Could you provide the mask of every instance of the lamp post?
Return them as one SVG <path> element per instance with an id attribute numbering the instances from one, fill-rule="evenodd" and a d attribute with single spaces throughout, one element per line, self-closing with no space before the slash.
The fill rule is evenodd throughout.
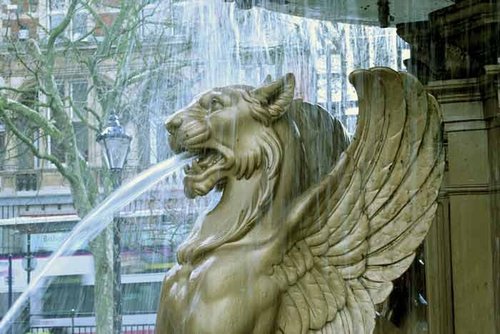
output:
<path id="1" fill-rule="evenodd" d="M 28 231 L 26 235 L 26 251 L 25 255 L 22 260 L 22 268 L 26 271 L 27 275 L 27 285 L 29 286 L 31 279 L 31 272 L 35 270 L 37 263 L 36 258 L 32 255 L 31 250 L 31 231 Z M 27 313 L 27 319 L 28 329 L 31 325 L 30 321 L 31 315 L 31 299 L 27 305 L 26 311 Z"/>
<path id="2" fill-rule="evenodd" d="M 120 186 L 122 178 L 122 171 L 125 164 L 128 153 L 130 149 L 130 144 L 132 137 L 126 134 L 123 127 L 120 124 L 117 115 L 113 113 L 109 117 L 107 127 L 97 136 L 97 142 L 101 144 L 104 152 L 104 156 L 107 166 L 111 172 L 111 176 L 114 190 Z M 114 334 L 120 334 L 121 330 L 121 276 L 120 272 L 121 268 L 120 251 L 120 221 L 119 217 L 115 217 L 113 221 L 113 300 L 113 326 Z"/>
<path id="3" fill-rule="evenodd" d="M 12 306 L 13 302 L 13 266 L 12 268 L 13 262 L 12 264 L 13 257 L 11 251 L 8 256 L 8 274 L 7 278 L 8 286 L 8 306 L 9 310 Z M 13 334 L 14 329 L 12 327 L 9 334 Z"/>

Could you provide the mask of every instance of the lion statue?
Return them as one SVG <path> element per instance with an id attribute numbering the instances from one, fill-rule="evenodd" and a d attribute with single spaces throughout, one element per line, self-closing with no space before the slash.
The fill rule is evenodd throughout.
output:
<path id="1" fill-rule="evenodd" d="M 189 152 L 196 157 L 186 169 L 184 185 L 187 197 L 204 196 L 214 188 L 223 191 L 219 204 L 197 219 L 190 236 L 180 245 L 177 254 L 178 262 L 167 274 L 163 283 L 156 325 L 156 334 L 178 333 L 372 333 L 375 326 L 375 306 L 387 298 L 392 288 L 392 281 L 401 275 L 413 261 L 416 249 L 425 237 L 436 210 L 436 200 L 443 173 L 443 156 L 439 110 L 436 102 L 411 75 L 383 68 L 352 72 L 350 79 L 359 96 L 359 118 L 356 132 L 351 144 L 341 124 L 320 107 L 294 99 L 295 77 L 291 74 L 257 88 L 240 85 L 215 88 L 198 96 L 190 105 L 172 115 L 166 122 L 170 145 L 175 152 Z"/>

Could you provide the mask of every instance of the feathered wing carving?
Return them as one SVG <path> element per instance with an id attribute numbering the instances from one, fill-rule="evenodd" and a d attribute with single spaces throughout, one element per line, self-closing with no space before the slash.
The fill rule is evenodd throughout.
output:
<path id="1" fill-rule="evenodd" d="M 358 92 L 360 113 L 354 140 L 341 157 L 333 170 L 316 186 L 303 194 L 289 215 L 283 233 L 286 251 L 280 264 L 274 266 L 274 276 L 284 289 L 278 317 L 277 332 L 289 333 L 371 333 L 375 325 L 374 305 L 383 302 L 392 290 L 392 281 L 401 275 L 413 261 L 416 248 L 423 240 L 434 217 L 438 192 L 442 178 L 444 162 L 441 144 L 441 123 L 438 105 L 434 98 L 426 93 L 422 86 L 413 76 L 383 67 L 353 72 L 349 79 Z"/>

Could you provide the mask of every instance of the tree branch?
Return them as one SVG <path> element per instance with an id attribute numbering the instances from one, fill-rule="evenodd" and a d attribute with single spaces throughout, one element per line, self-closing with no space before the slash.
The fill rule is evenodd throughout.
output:
<path id="1" fill-rule="evenodd" d="M 91 14 L 94 20 L 101 30 L 102 29 L 106 34 L 110 32 L 109 31 L 108 27 L 102 19 L 98 12 L 90 5 L 88 3 L 84 3 L 83 5 L 86 10 Z"/>
<path id="2" fill-rule="evenodd" d="M 77 183 L 77 178 L 68 171 L 61 161 L 59 161 L 56 157 L 52 155 L 47 153 L 43 153 L 33 144 L 32 139 L 27 136 L 20 131 L 15 125 L 10 118 L 6 115 L 4 110 L 0 107 L 0 118 L 5 122 L 9 129 L 9 130 L 13 132 L 15 136 L 25 144 L 31 151 L 38 158 L 46 160 L 52 163 L 63 176 L 68 179 L 72 183 Z"/>
<path id="3" fill-rule="evenodd" d="M 86 126 L 94 131 L 98 132 L 100 130 L 88 122 L 88 118 L 84 117 L 80 109 L 81 108 L 76 107 L 76 106 L 71 98 L 68 98 L 70 105 L 70 106 L 77 116 L 85 125 Z M 84 108 L 84 110 L 88 111 L 91 108 Z"/>
<path id="4" fill-rule="evenodd" d="M 62 134 L 50 121 L 35 110 L 32 109 L 23 104 L 11 99 L 5 97 L 0 94 L 0 111 L 2 114 L 4 119 L 9 118 L 5 113 L 6 110 L 9 110 L 18 113 L 22 115 L 34 123 L 43 130 L 49 135 L 57 140 L 62 139 Z"/>
<path id="5" fill-rule="evenodd" d="M 54 61 L 53 52 L 55 44 L 56 39 L 64 32 L 69 25 L 72 19 L 76 9 L 77 3 L 78 5 L 78 0 L 72 0 L 69 6 L 68 11 L 64 18 L 62 22 L 50 32 L 47 44 L 48 54 L 52 56 L 47 58 L 48 64 L 46 65 L 53 66 Z"/>

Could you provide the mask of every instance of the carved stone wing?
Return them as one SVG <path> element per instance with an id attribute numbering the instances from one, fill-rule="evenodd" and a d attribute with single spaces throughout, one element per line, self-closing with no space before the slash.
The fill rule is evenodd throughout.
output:
<path id="1" fill-rule="evenodd" d="M 284 290 L 278 317 L 277 332 L 290 333 L 371 333 L 375 325 L 374 305 L 383 302 L 392 290 L 392 281 L 401 275 L 413 261 L 416 248 L 424 239 L 435 213 L 437 196 L 443 173 L 443 150 L 441 146 L 441 123 L 438 105 L 434 98 L 426 93 L 422 86 L 413 76 L 386 68 L 375 68 L 353 72 L 349 77 L 359 96 L 359 120 L 354 140 L 341 157 L 335 167 L 319 184 L 302 195 L 289 214 L 283 234 L 285 252 L 280 264 L 274 266 L 274 276 Z"/>

